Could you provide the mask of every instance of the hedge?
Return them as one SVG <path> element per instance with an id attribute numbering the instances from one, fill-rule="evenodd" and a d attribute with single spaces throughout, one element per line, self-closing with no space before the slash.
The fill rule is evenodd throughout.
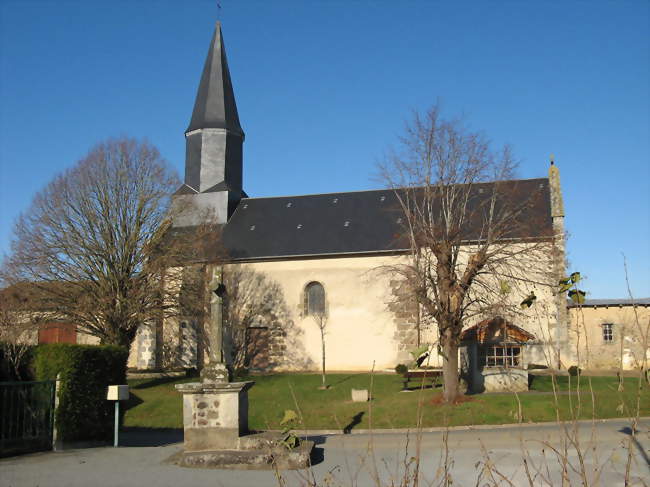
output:
<path id="1" fill-rule="evenodd" d="M 35 352 L 33 366 L 37 380 L 54 380 L 60 371 L 62 380 L 59 395 L 59 406 L 55 414 L 58 428 L 64 441 L 94 440 L 110 440 L 112 436 L 114 416 L 114 403 L 106 400 L 107 386 L 111 384 L 126 384 L 126 367 L 128 352 L 125 348 L 114 346 L 80 345 L 68 344 L 48 344 L 38 346 Z"/>

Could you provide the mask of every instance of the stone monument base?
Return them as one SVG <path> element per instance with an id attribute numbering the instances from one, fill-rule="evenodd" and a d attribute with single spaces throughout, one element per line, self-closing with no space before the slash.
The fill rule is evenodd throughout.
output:
<path id="1" fill-rule="evenodd" d="M 314 446 L 312 441 L 302 440 L 297 447 L 288 449 L 280 443 L 283 436 L 279 433 L 266 432 L 240 437 L 240 449 L 234 449 L 191 451 L 185 450 L 180 456 L 175 459 L 177 464 L 184 467 L 201 468 L 211 468 L 257 470 L 266 470 L 271 469 L 288 470 L 309 468 L 311 452 Z"/>
<path id="2" fill-rule="evenodd" d="M 214 382 L 189 383 L 176 385 L 176 389 L 183 394 L 184 449 L 188 451 L 215 450 L 220 449 L 239 449 L 239 437 L 248 432 L 248 400 L 247 391 L 255 384 L 251 382 Z"/>
<path id="3" fill-rule="evenodd" d="M 289 449 L 281 443 L 282 434 L 271 432 L 248 434 L 248 400 L 247 391 L 255 384 L 251 382 L 212 382 L 190 383 L 176 385 L 176 389 L 183 394 L 184 451 L 172 462 L 188 467 L 258 469 L 292 469 L 305 468 L 310 465 L 310 456 L 314 443 L 310 441 L 301 441 L 297 447 Z"/>

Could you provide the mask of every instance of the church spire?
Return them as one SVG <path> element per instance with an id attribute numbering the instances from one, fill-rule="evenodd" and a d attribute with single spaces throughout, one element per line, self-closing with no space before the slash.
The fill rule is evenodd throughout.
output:
<path id="1" fill-rule="evenodd" d="M 217 22 L 203 70 L 198 90 L 190 123 L 186 131 L 188 133 L 198 129 L 213 128 L 225 129 L 233 133 L 243 136 L 244 133 L 240 125 L 233 89 L 228 66 L 221 28 L 221 23 Z"/>
<path id="2" fill-rule="evenodd" d="M 194 210 L 180 210 L 174 220 L 174 226 L 193 226 L 209 221 L 216 223 L 226 223 L 239 202 L 245 195 L 242 188 L 242 165 L 244 133 L 240 124 L 221 31 L 221 24 L 217 22 L 207 55 L 198 89 L 190 123 L 185 133 L 186 143 L 185 176 L 183 185 L 174 196 L 178 207 L 194 208 Z"/>

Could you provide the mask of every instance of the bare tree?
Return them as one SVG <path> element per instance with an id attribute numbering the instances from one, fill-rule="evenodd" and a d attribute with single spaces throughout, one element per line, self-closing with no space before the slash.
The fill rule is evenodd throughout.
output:
<path id="1" fill-rule="evenodd" d="M 21 381 L 27 355 L 41 324 L 40 316 L 31 312 L 28 308 L 28 303 L 23 292 L 13 288 L 0 291 L 0 352 L 3 357 L 3 362 L 9 367 L 8 374 L 14 379 Z"/>
<path id="2" fill-rule="evenodd" d="M 494 152 L 485 136 L 467 130 L 460 121 L 442 119 L 439 106 L 434 106 L 422 114 L 416 113 L 400 140 L 400 149 L 392 151 L 380 167 L 380 176 L 395 192 L 402 216 L 403 238 L 410 251 L 410 257 L 404 264 L 392 267 L 407 283 L 421 308 L 424 319 L 433 319 L 438 327 L 439 343 L 443 358 L 444 400 L 451 403 L 459 393 L 458 366 L 458 351 L 463 324 L 472 316 L 489 313 L 497 303 L 502 310 L 504 286 L 508 293 L 528 293 L 527 285 L 532 281 L 548 286 L 547 276 L 532 270 L 536 261 L 546 263 L 553 236 L 552 228 L 531 209 L 542 204 L 543 198 L 538 186 L 511 180 L 517 165 L 508 146 Z M 513 311 L 520 301 L 509 300 Z"/>
<path id="3" fill-rule="evenodd" d="M 30 207 L 18 220 L 15 226 L 11 250 L 3 265 L 3 277 L 6 284 L 28 283 L 38 291 L 39 299 L 52 315 L 77 325 L 81 331 L 99 338 L 102 343 L 130 346 L 138 327 L 161 319 L 161 314 L 171 301 L 164 296 L 165 286 L 161 284 L 166 269 L 189 254 L 187 245 L 177 244 L 182 239 L 174 239 L 173 246 L 166 236 L 171 224 L 170 197 L 179 184 L 177 177 L 160 155 L 157 149 L 147 142 L 124 137 L 99 143 L 78 163 L 55 178 L 35 196 Z"/>
<path id="4" fill-rule="evenodd" d="M 326 380 L 326 353 L 325 338 L 327 323 L 327 317 L 326 313 L 323 309 L 322 311 L 314 312 L 312 315 L 312 317 L 319 329 L 321 341 L 321 375 L 322 383 L 319 389 L 327 389 L 328 387 Z"/>

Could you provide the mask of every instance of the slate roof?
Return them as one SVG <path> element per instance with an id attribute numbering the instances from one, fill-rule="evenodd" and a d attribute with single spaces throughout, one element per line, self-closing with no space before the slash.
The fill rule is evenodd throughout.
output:
<path id="1" fill-rule="evenodd" d="M 220 128 L 244 135 L 239 120 L 232 83 L 229 71 L 223 39 L 220 22 L 217 22 L 207 55 L 199 85 L 191 120 L 186 132 L 204 128 Z"/>
<path id="2" fill-rule="evenodd" d="M 402 215 L 393 189 L 367 191 L 261 198 L 243 198 L 223 230 L 223 244 L 232 260 L 260 260 L 281 258 L 403 252 L 408 249 L 408 242 L 400 236 L 403 232 Z M 519 225 L 509 238 L 553 238 L 548 179 L 503 181 L 505 194 L 516 204 L 530 199 L 530 206 L 522 216 L 525 224 Z M 476 184 L 474 204 L 478 204 L 488 198 L 494 183 Z M 465 239 L 470 240 L 478 238 L 476 229 L 466 228 Z"/>
<path id="3" fill-rule="evenodd" d="M 588 299 L 581 305 L 576 304 L 572 302 L 569 302 L 569 307 L 606 307 L 629 306 L 635 305 L 640 306 L 650 306 L 650 298 L 639 298 L 634 300 L 630 299 Z"/>
<path id="4" fill-rule="evenodd" d="M 56 306 L 52 301 L 52 296 L 63 294 L 73 295 L 80 293 L 79 288 L 71 284 L 63 282 L 20 282 L 0 289 L 0 300 L 5 304 L 9 304 L 10 309 L 17 310 L 46 311 L 54 310 Z"/>

